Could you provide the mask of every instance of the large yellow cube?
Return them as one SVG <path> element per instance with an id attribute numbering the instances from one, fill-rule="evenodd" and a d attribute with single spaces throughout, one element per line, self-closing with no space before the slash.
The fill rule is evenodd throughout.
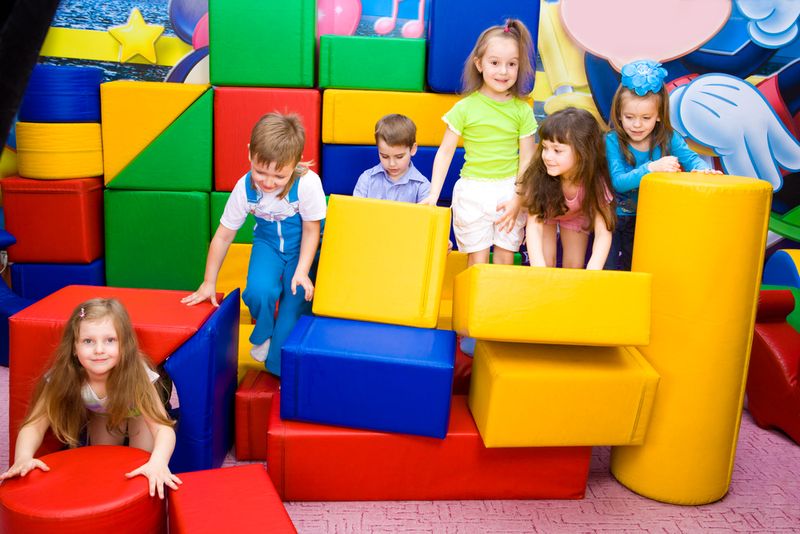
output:
<path id="1" fill-rule="evenodd" d="M 330 199 L 316 283 L 313 312 L 318 315 L 434 329 L 437 323 L 446 259 L 450 220 L 450 209 L 397 202 L 332 195 Z"/>
<path id="2" fill-rule="evenodd" d="M 251 244 L 243 244 L 235 243 L 230 245 L 228 252 L 218 274 L 216 290 L 222 292 L 226 295 L 238 288 L 243 292 L 246 286 L 248 269 L 252 246 Z M 240 293 L 240 306 L 241 312 L 240 319 L 240 323 L 245 324 L 251 324 L 251 318 L 249 309 L 245 306 Z"/>
<path id="3" fill-rule="evenodd" d="M 630 445 L 643 443 L 660 376 L 633 347 L 591 347 L 505 343 L 477 341 L 473 364 L 469 404 L 484 443 L 488 447 L 570 446 Z"/>
<path id="4" fill-rule="evenodd" d="M 461 335 L 496 341 L 609 346 L 648 345 L 650 336 L 651 275 L 646 273 L 531 267 L 483 264 L 470 267 L 456 277 L 453 310 L 453 328 Z"/>

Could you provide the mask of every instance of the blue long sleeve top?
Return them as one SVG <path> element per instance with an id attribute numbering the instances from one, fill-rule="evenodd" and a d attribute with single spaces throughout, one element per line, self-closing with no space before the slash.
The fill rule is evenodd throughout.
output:
<path id="1" fill-rule="evenodd" d="M 660 146 L 655 147 L 651 153 L 647 151 L 640 151 L 631 147 L 631 152 L 634 157 L 635 163 L 632 167 L 626 160 L 620 147 L 618 137 L 615 131 L 607 132 L 605 139 L 606 153 L 612 185 L 615 191 L 617 202 L 617 216 L 632 216 L 636 215 L 640 182 L 644 176 L 650 172 L 646 166 L 651 162 L 662 158 Z M 685 172 L 696 170 L 706 170 L 711 167 L 691 149 L 677 132 L 673 132 L 669 145 L 669 155 L 677 157 L 681 166 Z"/>

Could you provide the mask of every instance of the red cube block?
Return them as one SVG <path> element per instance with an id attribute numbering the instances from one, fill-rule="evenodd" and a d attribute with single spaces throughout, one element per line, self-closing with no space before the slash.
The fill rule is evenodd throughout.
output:
<path id="1" fill-rule="evenodd" d="M 280 381 L 277 377 L 263 371 L 249 370 L 238 387 L 235 396 L 235 450 L 237 460 L 267 460 L 267 427 L 273 396 L 279 391 Z"/>

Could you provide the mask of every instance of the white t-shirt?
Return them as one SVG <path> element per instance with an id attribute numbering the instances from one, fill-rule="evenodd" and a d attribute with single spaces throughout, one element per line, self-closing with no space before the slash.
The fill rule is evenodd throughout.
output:
<path id="1" fill-rule="evenodd" d="M 87 409 L 92 412 L 101 414 L 105 414 L 107 410 L 108 397 L 99 398 L 97 395 L 88 383 L 84 383 L 81 389 L 81 396 Z M 161 376 L 145 365 L 145 369 L 152 384 Z"/>

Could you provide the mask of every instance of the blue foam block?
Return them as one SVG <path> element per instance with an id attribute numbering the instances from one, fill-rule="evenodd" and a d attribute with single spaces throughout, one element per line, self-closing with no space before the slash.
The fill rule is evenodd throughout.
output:
<path id="1" fill-rule="evenodd" d="M 33 300 L 25 299 L 17 295 L 10 290 L 4 281 L 0 280 L 0 365 L 8 367 L 9 363 L 9 331 L 8 320 L 11 316 L 25 308 L 34 302 Z"/>
<path id="2" fill-rule="evenodd" d="M 396 432 L 441 438 L 445 437 L 448 425 L 455 354 L 455 332 L 330 318 L 302 316 L 283 346 L 282 355 L 281 418 L 381 431 Z"/>
<path id="3" fill-rule="evenodd" d="M 229 293 L 213 314 L 202 326 L 199 331 L 174 352 L 165 362 L 164 367 L 175 385 L 180 404 L 176 435 L 176 446 L 170 462 L 170 469 L 175 473 L 215 468 L 220 466 L 233 443 L 234 415 L 234 399 L 237 382 L 239 315 L 239 289 Z"/>
<path id="4" fill-rule="evenodd" d="M 437 0 L 431 4 L 428 44 L 427 81 L 433 92 L 446 93 L 455 93 L 461 90 L 460 82 L 465 62 L 482 31 L 491 26 L 504 24 L 506 18 L 517 18 L 523 21 L 530 31 L 535 42 L 538 34 L 539 2 L 528 0 L 494 0 L 490 2 L 483 0 Z M 527 89 L 532 89 L 532 83 Z"/>
<path id="5" fill-rule="evenodd" d="M 24 298 L 38 300 L 68 285 L 105 286 L 105 268 L 103 259 L 98 259 L 88 264 L 56 264 L 34 263 L 14 263 L 11 268 L 12 289 L 15 293 Z"/>
<path id="6" fill-rule="evenodd" d="M 335 194 L 352 195 L 358 178 L 362 172 L 378 164 L 379 160 L 377 149 L 374 145 L 347 145 L 323 144 L 322 153 L 322 182 L 326 194 Z M 460 170 L 464 163 L 464 148 L 458 148 L 454 155 L 440 195 L 440 200 L 451 200 L 453 187 L 459 176 Z M 415 166 L 426 178 L 430 179 L 435 155 L 438 147 L 426 147 L 419 147 L 416 154 L 412 159 Z"/>
<path id="7" fill-rule="evenodd" d="M 800 273 L 798 273 L 798 266 L 787 252 L 783 250 L 778 250 L 770 256 L 765 265 L 763 273 L 763 284 L 785 286 L 800 288 Z"/>

